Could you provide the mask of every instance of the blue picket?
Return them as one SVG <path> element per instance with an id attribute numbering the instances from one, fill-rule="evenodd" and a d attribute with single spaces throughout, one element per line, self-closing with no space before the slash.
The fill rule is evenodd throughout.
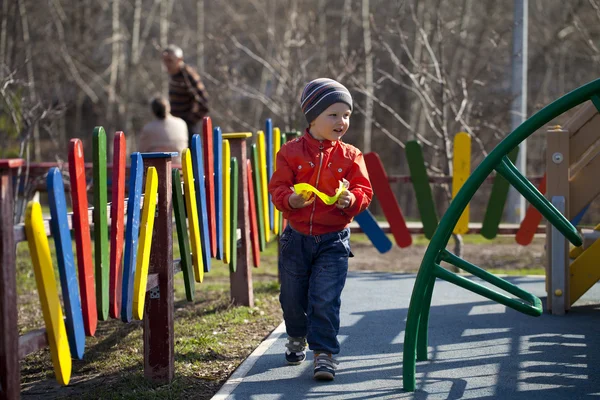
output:
<path id="1" fill-rule="evenodd" d="M 78 283 L 73 253 L 71 236 L 68 224 L 65 194 L 61 171 L 54 167 L 49 170 L 47 177 L 47 187 L 51 217 L 50 226 L 55 245 L 66 319 L 65 321 L 70 351 L 73 358 L 82 359 L 85 351 L 85 335 Z"/>
<path id="2" fill-rule="evenodd" d="M 267 181 L 269 181 L 272 175 L 274 170 L 273 161 L 273 129 L 272 120 L 268 117 L 265 124 L 265 134 L 267 174 Z M 268 201 L 269 215 L 269 221 L 268 225 L 271 231 L 274 231 L 274 209 L 273 205 L 271 201 L 271 196 L 272 195 L 268 194 L 268 199 L 263 200 Z"/>
<path id="3" fill-rule="evenodd" d="M 131 155 L 130 179 L 128 196 L 127 215 L 127 223 L 125 237 L 125 246 L 123 266 L 122 298 L 121 309 L 121 320 L 129 323 L 132 319 L 132 310 L 133 292 L 137 253 L 139 230 L 140 228 L 141 200 L 144 168 L 141 153 L 137 152 Z"/>
<path id="4" fill-rule="evenodd" d="M 376 249 L 381 253 L 384 253 L 388 251 L 392 248 L 392 243 L 368 209 L 355 216 L 354 220 L 359 224 L 361 229 L 371 241 Z"/>
<path id="5" fill-rule="evenodd" d="M 223 240 L 223 228 L 222 230 L 223 222 L 222 220 L 223 216 L 223 186 L 222 175 L 223 171 L 222 152 L 222 133 L 220 127 L 213 127 L 213 134 L 214 158 L 214 175 L 215 191 L 216 225 L 217 247 L 216 259 L 222 259 L 224 246 Z"/>
<path id="6" fill-rule="evenodd" d="M 204 170 L 203 155 L 203 150 L 199 134 L 194 134 L 192 138 L 191 147 L 192 162 L 195 185 L 196 196 L 201 238 L 202 256 L 204 267 L 204 272 L 210 272 L 210 247 L 209 224 Z"/>

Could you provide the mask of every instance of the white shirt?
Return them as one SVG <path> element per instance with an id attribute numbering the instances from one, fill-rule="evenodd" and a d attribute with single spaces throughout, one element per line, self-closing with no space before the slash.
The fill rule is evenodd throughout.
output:
<path id="1" fill-rule="evenodd" d="M 137 140 L 138 144 L 138 151 L 143 152 L 178 152 L 179 156 L 172 159 L 173 163 L 181 164 L 181 152 L 188 147 L 188 132 L 187 125 L 183 119 L 168 114 L 164 120 L 158 119 L 148 123 L 144 126 L 140 135 Z"/>

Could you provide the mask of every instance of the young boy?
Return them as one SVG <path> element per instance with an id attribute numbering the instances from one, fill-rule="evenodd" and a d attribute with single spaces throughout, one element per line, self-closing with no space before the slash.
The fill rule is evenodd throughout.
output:
<path id="1" fill-rule="evenodd" d="M 274 204 L 289 222 L 279 240 L 280 245 L 279 268 L 281 287 L 280 299 L 288 336 L 286 359 L 289 364 L 299 364 L 306 359 L 306 343 L 314 353 L 314 378 L 318 380 L 334 380 L 337 361 L 332 358 L 341 350 L 337 339 L 340 323 L 341 294 L 347 276 L 348 258 L 353 256 L 349 244 L 350 231 L 348 227 L 353 217 L 367 208 L 372 198 L 372 190 L 362 153 L 353 146 L 342 142 L 341 138 L 347 132 L 352 108 L 352 99 L 348 90 L 341 83 L 321 77 L 306 84 L 301 97 L 301 106 L 309 125 L 303 136 L 287 143 L 281 148 L 277 156 L 276 169 L 269 183 L 269 190 Z M 306 196 L 294 192 L 293 187 L 295 183 L 307 183 L 329 196 L 333 196 L 342 181 L 348 190 L 343 191 L 334 205 L 327 205 L 316 196 Z"/>

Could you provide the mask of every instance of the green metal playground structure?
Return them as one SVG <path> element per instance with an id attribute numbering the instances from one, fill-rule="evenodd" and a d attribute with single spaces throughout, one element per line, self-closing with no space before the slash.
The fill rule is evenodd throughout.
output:
<path id="1" fill-rule="evenodd" d="M 481 185 L 494 170 L 503 177 L 514 187 L 570 242 L 576 246 L 581 246 L 582 239 L 576 228 L 548 201 L 529 180 L 520 173 L 508 157 L 520 144 L 540 128 L 562 114 L 589 99 L 600 112 L 600 78 L 568 93 L 542 109 L 520 125 L 501 142 L 495 148 L 472 173 L 451 203 L 442 218 L 432 238 L 423 258 L 414 286 L 408 312 L 403 351 L 403 386 L 406 391 L 414 391 L 416 386 L 416 361 L 427 361 L 429 311 L 436 278 L 440 278 L 514 309 L 527 315 L 539 316 L 543 313 L 542 303 L 539 298 L 459 257 L 446 250 L 446 246 L 461 215 Z M 442 261 L 459 268 L 517 297 L 512 298 L 450 271 L 441 266 Z"/>

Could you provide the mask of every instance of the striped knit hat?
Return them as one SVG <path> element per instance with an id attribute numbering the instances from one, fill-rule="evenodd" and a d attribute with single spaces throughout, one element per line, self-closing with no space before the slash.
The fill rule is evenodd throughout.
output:
<path id="1" fill-rule="evenodd" d="M 303 90 L 301 97 L 301 104 L 302 110 L 309 124 L 331 105 L 340 102 L 347 104 L 352 111 L 352 98 L 347 88 L 340 83 L 334 80 L 326 78 L 318 78 L 308 83 Z"/>

